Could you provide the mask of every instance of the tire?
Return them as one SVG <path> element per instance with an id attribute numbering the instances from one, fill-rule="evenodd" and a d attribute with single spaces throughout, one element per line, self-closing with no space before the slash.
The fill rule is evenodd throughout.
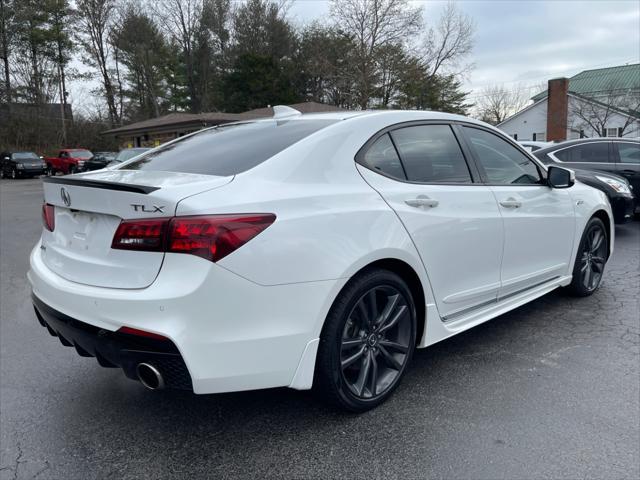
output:
<path id="1" fill-rule="evenodd" d="M 70 165 L 68 169 L 68 174 L 72 175 L 76 173 L 77 173 L 77 169 L 75 165 Z"/>
<path id="2" fill-rule="evenodd" d="M 45 175 L 48 177 L 55 176 L 55 170 L 52 166 L 51 164 L 47 164 L 46 170 L 45 171 Z"/>
<path id="3" fill-rule="evenodd" d="M 362 273 L 352 279 L 339 294 L 331 307 L 321 334 L 317 357 L 313 388 L 316 394 L 331 405 L 350 412 L 364 412 L 386 401 L 397 387 L 411 360 L 416 344 L 416 308 L 411 292 L 403 279 L 391 271 L 380 269 L 373 269 Z"/>
<path id="4" fill-rule="evenodd" d="M 16 169 L 12 167 L 11 171 L 10 176 L 13 180 L 16 180 L 18 177 L 17 171 Z"/>
<path id="5" fill-rule="evenodd" d="M 4 169 L 2 168 L 0 168 L 0 179 L 3 179 L 5 175 L 4 173 Z"/>
<path id="6" fill-rule="evenodd" d="M 575 261 L 573 271 L 573 278 L 571 284 L 566 287 L 567 292 L 574 296 L 583 297 L 591 295 L 598 289 L 603 275 L 605 266 L 608 259 L 608 232 L 603 222 L 598 218 L 594 217 L 587 223 L 580 242 Z"/>

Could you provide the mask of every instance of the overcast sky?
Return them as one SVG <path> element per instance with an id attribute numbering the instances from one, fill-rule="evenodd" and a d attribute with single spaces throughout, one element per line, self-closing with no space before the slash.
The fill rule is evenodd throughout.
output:
<path id="1" fill-rule="evenodd" d="M 536 1 L 522 0 L 462 0 L 457 2 L 459 9 L 471 16 L 476 24 L 475 47 L 470 59 L 476 65 L 466 80 L 466 88 L 479 92 L 484 86 L 504 83 L 508 86 L 519 84 L 526 87 L 538 85 L 556 76 L 571 76 L 586 69 L 640 62 L 640 0 L 596 0 L 588 1 L 540 0 Z M 296 0 L 289 13 L 297 22 L 303 24 L 313 20 L 325 18 L 329 11 L 328 0 Z M 426 24 L 433 23 L 446 2 L 429 0 L 411 2 L 423 6 Z M 538 92 L 532 87 L 532 95 Z"/>
<path id="2" fill-rule="evenodd" d="M 471 16 L 476 26 L 474 50 L 469 60 L 476 65 L 465 81 L 466 88 L 473 92 L 470 97 L 472 102 L 486 85 L 504 84 L 508 86 L 519 85 L 530 90 L 531 95 L 537 94 L 537 86 L 554 77 L 574 75 L 582 70 L 640 62 L 640 0 L 593 0 L 589 1 L 541 0 L 462 0 L 457 2 L 459 9 Z M 295 0 L 288 14 L 300 26 L 316 20 L 326 20 L 329 12 L 329 0 Z M 93 107 L 98 100 L 88 95 L 91 83 L 77 84 L 72 87 L 72 99 L 80 109 Z M 445 2 L 436 0 L 413 0 L 413 4 L 423 6 L 426 25 L 435 22 Z"/>

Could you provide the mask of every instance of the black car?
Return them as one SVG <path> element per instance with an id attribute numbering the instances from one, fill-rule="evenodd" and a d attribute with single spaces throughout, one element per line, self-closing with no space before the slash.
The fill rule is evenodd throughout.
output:
<path id="1" fill-rule="evenodd" d="M 556 144 L 532 153 L 546 164 L 553 164 L 570 168 L 575 171 L 577 179 L 604 192 L 608 197 L 612 207 L 616 223 L 622 223 L 633 218 L 635 207 L 639 205 L 638 197 L 640 190 L 640 140 L 634 139 L 612 138 L 593 138 L 568 141 Z"/>
<path id="2" fill-rule="evenodd" d="M 0 153 L 0 178 L 8 177 L 14 179 L 21 177 L 31 177 L 45 174 L 46 170 L 46 165 L 40 156 L 33 152 L 25 151 L 17 151 L 13 152 L 4 152 Z"/>
<path id="3" fill-rule="evenodd" d="M 85 170 L 88 171 L 96 170 L 104 168 L 117 157 L 117 152 L 96 152 L 90 160 L 85 163 Z"/>

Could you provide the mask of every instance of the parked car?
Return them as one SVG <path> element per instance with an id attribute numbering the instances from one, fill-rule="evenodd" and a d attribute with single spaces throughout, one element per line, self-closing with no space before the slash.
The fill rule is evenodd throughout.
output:
<path id="1" fill-rule="evenodd" d="M 110 167 L 116 166 L 119 164 L 145 152 L 151 150 L 148 148 L 138 147 L 140 148 L 130 148 L 121 150 L 117 155 L 108 165 Z"/>
<path id="2" fill-rule="evenodd" d="M 529 152 L 534 152 L 540 149 L 548 147 L 554 144 L 552 142 L 530 141 L 524 140 L 526 141 L 518 141 L 518 143 L 522 146 Z"/>
<path id="3" fill-rule="evenodd" d="M 21 177 L 31 177 L 44 174 L 46 170 L 46 166 L 41 157 L 34 152 L 24 151 L 19 151 L 13 152 L 5 151 L 0 154 L 0 179 L 5 177 L 15 179 Z"/>
<path id="4" fill-rule="evenodd" d="M 85 166 L 85 171 L 91 171 L 100 169 L 105 168 L 108 164 L 114 160 L 118 153 L 115 152 L 96 152 L 90 160 L 86 161 Z"/>
<path id="5" fill-rule="evenodd" d="M 121 166 L 76 176 L 45 178 L 42 237 L 31 253 L 29 278 L 38 319 L 53 334 L 85 356 L 94 356 L 102 366 L 117 367 L 150 389 L 183 388 L 199 394 L 276 387 L 311 388 L 336 406 L 353 411 L 365 411 L 388 399 L 402 378 L 416 348 L 430 346 L 564 286 L 577 297 L 591 295 L 598 287 L 614 242 L 612 211 L 604 193 L 574 180 L 571 170 L 544 165 L 495 127 L 460 116 L 435 112 L 409 111 L 337 112 L 303 115 L 287 107 L 275 107 L 276 117 L 209 128 L 162 145 Z"/>
<path id="6" fill-rule="evenodd" d="M 640 141 L 632 139 L 604 138 L 584 139 L 563 142 L 537 151 L 533 154 L 547 165 L 555 165 L 569 167 L 575 171 L 577 179 L 602 191 L 607 195 L 612 206 L 616 223 L 623 223 L 633 218 L 634 212 L 640 204 L 638 197 L 640 190 Z"/>
<path id="7" fill-rule="evenodd" d="M 88 150 L 84 149 L 61 149 L 56 157 L 46 157 L 45 160 L 47 167 L 47 174 L 50 176 L 54 175 L 58 172 L 62 172 L 64 174 L 72 174 L 84 171 L 85 169 L 85 163 L 93 157 L 93 153 Z"/>
<path id="8" fill-rule="evenodd" d="M 640 191 L 640 138 L 605 138 L 578 139 L 564 142 L 536 151 L 534 155 L 548 164 L 555 164 L 573 168 L 602 171 L 627 178 L 636 193 Z"/>

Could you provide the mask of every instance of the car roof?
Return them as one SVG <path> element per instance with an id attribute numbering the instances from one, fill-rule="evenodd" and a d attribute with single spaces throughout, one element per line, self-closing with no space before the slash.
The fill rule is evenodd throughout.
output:
<path id="1" fill-rule="evenodd" d="M 640 138 L 635 137 L 631 138 L 617 137 L 595 137 L 591 138 L 586 138 L 563 141 L 564 142 L 555 143 L 549 146 L 534 152 L 534 154 L 543 154 L 549 152 L 576 145 L 603 142 L 617 142 L 615 143 L 623 142 L 640 143 Z"/>

